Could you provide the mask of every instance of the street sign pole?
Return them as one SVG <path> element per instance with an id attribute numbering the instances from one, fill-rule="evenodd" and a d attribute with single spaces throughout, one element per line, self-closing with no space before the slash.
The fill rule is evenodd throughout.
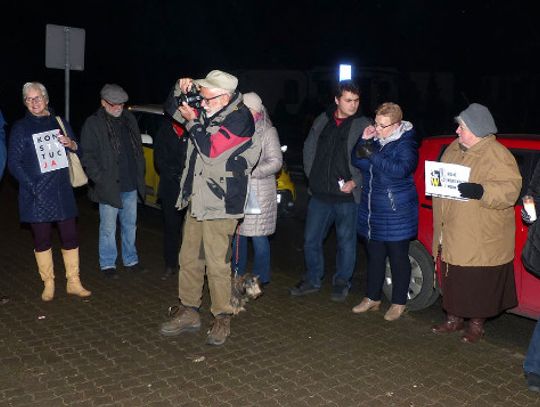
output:
<path id="1" fill-rule="evenodd" d="M 69 114 L 69 109 L 70 103 L 69 105 L 70 91 L 69 93 L 70 85 L 70 52 L 69 48 L 70 40 L 70 27 L 64 27 L 65 47 L 65 106 L 65 117 L 68 123 L 70 119 Z"/>
<path id="2" fill-rule="evenodd" d="M 77 70 L 84 71 L 85 30 L 84 29 L 48 24 L 46 26 L 46 68 L 64 69 L 65 87 L 65 117 L 69 122 L 70 112 L 70 70 Z"/>

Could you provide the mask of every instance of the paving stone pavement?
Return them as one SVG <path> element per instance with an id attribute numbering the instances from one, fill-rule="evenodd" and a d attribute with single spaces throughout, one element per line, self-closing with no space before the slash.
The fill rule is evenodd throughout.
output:
<path id="1" fill-rule="evenodd" d="M 392 323 L 383 320 L 383 311 L 354 316 L 349 309 L 361 299 L 357 291 L 343 303 L 331 303 L 328 283 L 321 293 L 291 300 L 286 289 L 296 283 L 302 271 L 301 221 L 287 219 L 272 241 L 273 257 L 273 280 L 261 298 L 247 304 L 247 311 L 232 319 L 232 335 L 223 347 L 211 347 L 204 344 L 210 321 L 207 293 L 203 302 L 201 331 L 166 339 L 158 333 L 159 324 L 165 320 L 167 307 L 176 303 L 177 280 L 161 281 L 161 238 L 158 212 L 143 208 L 138 234 L 141 259 L 150 272 L 143 275 L 130 275 L 121 269 L 121 279 L 105 280 L 97 270 L 97 236 L 98 212 L 80 195 L 81 275 L 84 285 L 94 293 L 91 298 L 82 300 L 65 294 L 65 280 L 58 241 L 55 241 L 56 297 L 50 304 L 40 301 L 41 283 L 35 266 L 29 230 L 18 225 L 15 195 L 5 179 L 0 188 L 1 211 L 0 216 L 0 292 L 11 297 L 11 302 L 0 306 L 0 406 L 412 406 L 540 406 L 540 397 L 526 389 L 521 368 L 525 349 L 523 345 L 502 345 L 487 338 L 477 345 L 460 344 L 458 335 L 436 336 L 429 332 L 429 321 L 412 312 Z"/>

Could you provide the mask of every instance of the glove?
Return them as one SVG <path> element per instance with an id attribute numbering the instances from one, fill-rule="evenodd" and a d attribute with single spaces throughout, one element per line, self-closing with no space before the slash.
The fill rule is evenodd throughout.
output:
<path id="1" fill-rule="evenodd" d="M 372 140 L 369 140 L 363 143 L 362 143 L 358 146 L 356 150 L 356 154 L 357 158 L 361 159 L 368 158 L 373 154 L 374 150 L 374 145 Z"/>
<path id="2" fill-rule="evenodd" d="M 475 183 L 461 183 L 458 185 L 458 189 L 461 194 L 461 197 L 465 198 L 474 199 L 478 200 L 482 198 L 484 191 L 484 190 L 481 184 Z"/>
<path id="3" fill-rule="evenodd" d="M 521 208 L 521 215 L 523 222 L 529 225 L 533 223 L 535 222 L 533 221 L 532 221 L 530 216 L 524 208 Z"/>

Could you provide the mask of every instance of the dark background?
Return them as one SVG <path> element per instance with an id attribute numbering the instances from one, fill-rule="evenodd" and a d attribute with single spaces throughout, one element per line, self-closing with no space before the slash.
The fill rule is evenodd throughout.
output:
<path id="1" fill-rule="evenodd" d="M 0 84 L 0 107 L 9 123 L 25 114 L 21 99 L 22 84 L 27 81 L 42 81 L 49 90 L 52 105 L 61 114 L 64 110 L 64 70 L 45 68 L 45 26 L 50 23 L 86 29 L 85 71 L 71 71 L 71 120 L 76 130 L 98 106 L 100 89 L 104 83 L 117 82 L 128 91 L 131 103 L 161 103 L 176 79 L 183 76 L 201 77 L 214 68 L 231 71 L 259 69 L 311 71 L 317 67 L 336 67 L 341 61 L 352 62 L 360 80 L 364 67 L 391 68 L 395 78 L 384 86 L 393 88 L 394 101 L 402 105 L 406 119 L 413 121 L 422 135 L 453 131 L 452 118 L 470 102 L 482 102 L 490 107 L 501 132 L 538 132 L 540 125 L 540 75 L 537 62 L 540 45 L 539 17 L 534 1 L 440 1 L 418 0 L 330 1 L 180 1 L 180 0 L 21 2 L 12 1 L 2 6 Z M 443 96 L 435 80 L 429 81 L 426 95 L 421 96 L 408 79 L 411 72 L 423 72 L 434 76 L 441 72 L 452 76 L 452 95 Z M 323 107 L 320 94 L 313 101 L 306 100 L 303 109 L 284 119 L 274 112 L 276 124 L 302 123 Z M 371 114 L 376 103 L 384 101 L 373 96 L 364 106 L 364 113 Z M 303 139 L 305 127 L 303 123 L 294 136 Z M 331 103 L 329 96 L 323 95 L 324 103 Z"/>

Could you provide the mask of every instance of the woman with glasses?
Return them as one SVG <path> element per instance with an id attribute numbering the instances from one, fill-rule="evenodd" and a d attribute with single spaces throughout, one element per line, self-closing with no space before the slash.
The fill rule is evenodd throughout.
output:
<path id="1" fill-rule="evenodd" d="M 412 124 L 402 119 L 402 111 L 399 105 L 392 103 L 384 103 L 376 111 L 375 123 L 365 129 L 352 154 L 352 164 L 362 171 L 363 178 L 362 197 L 358 213 L 357 232 L 365 240 L 367 249 L 367 294 L 360 303 L 351 310 L 355 313 L 362 313 L 369 310 L 376 311 L 380 307 L 387 257 L 392 271 L 392 304 L 383 318 L 389 322 L 397 319 L 404 313 L 410 279 L 411 269 L 408 253 L 410 240 L 416 236 L 418 221 L 418 201 L 413 176 L 418 161 L 417 144 Z"/>
<path id="2" fill-rule="evenodd" d="M 67 285 L 67 293 L 86 298 L 92 294 L 82 286 L 79 277 L 79 246 L 76 225 L 77 208 L 70 180 L 66 154 L 70 151 L 79 154 L 78 147 L 69 123 L 55 115 L 49 108 L 49 99 L 47 90 L 40 82 L 29 82 L 23 85 L 22 98 L 27 110 L 25 117 L 14 123 L 9 137 L 8 165 L 10 171 L 19 183 L 19 210 L 21 222 L 30 224 L 33 235 L 35 256 L 39 272 L 45 286 L 41 296 L 43 301 L 52 301 L 55 290 L 51 235 L 52 224 L 56 223 L 62 243 L 62 253 L 66 271 Z"/>

